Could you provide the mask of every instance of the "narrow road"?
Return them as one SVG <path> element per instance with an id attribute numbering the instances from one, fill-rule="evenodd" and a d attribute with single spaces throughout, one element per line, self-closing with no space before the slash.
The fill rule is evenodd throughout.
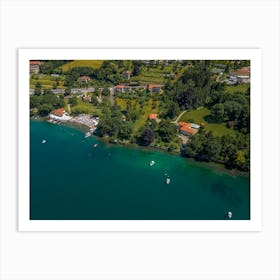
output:
<path id="1" fill-rule="evenodd" d="M 182 115 L 186 112 L 188 111 L 186 110 L 184 110 L 177 118 L 176 120 L 171 123 L 173 123 L 177 124 Z"/>

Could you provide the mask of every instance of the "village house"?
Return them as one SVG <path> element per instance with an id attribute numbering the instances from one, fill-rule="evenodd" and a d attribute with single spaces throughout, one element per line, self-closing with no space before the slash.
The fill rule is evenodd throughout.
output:
<path id="1" fill-rule="evenodd" d="M 152 120 L 156 120 L 157 118 L 157 114 L 153 113 L 152 112 L 149 116 L 149 119 Z"/>
<path id="2" fill-rule="evenodd" d="M 242 79 L 246 79 L 250 78 L 250 67 L 242 67 L 242 68 L 237 70 L 234 74 L 239 78 Z"/>
<path id="3" fill-rule="evenodd" d="M 39 61 L 30 61 L 30 73 L 37 74 L 39 73 L 39 67 L 41 62 Z"/>
<path id="4" fill-rule="evenodd" d="M 131 91 L 131 87 L 124 85 L 118 85 L 114 87 L 114 93 L 120 93 L 129 92 Z"/>
<path id="5" fill-rule="evenodd" d="M 60 109 L 53 110 L 49 115 L 50 119 L 58 121 L 66 121 L 71 119 L 73 118 L 69 116 L 66 112 L 64 108 L 58 108 Z"/>
<path id="6" fill-rule="evenodd" d="M 123 73 L 123 77 L 126 79 L 130 79 L 131 75 L 131 72 L 127 70 L 128 71 L 124 71 Z"/>
<path id="7" fill-rule="evenodd" d="M 90 81 L 90 77 L 88 76 L 81 76 L 81 78 L 80 76 L 78 80 L 81 82 L 86 83 Z"/>
<path id="8" fill-rule="evenodd" d="M 191 136 L 197 133 L 200 127 L 200 126 L 196 124 L 183 122 L 179 122 L 178 125 L 179 125 L 179 129 L 180 133 L 187 136 Z"/>
<path id="9" fill-rule="evenodd" d="M 163 87 L 163 85 L 153 84 L 149 84 L 148 86 L 148 90 L 151 92 L 160 92 L 162 87 Z"/>

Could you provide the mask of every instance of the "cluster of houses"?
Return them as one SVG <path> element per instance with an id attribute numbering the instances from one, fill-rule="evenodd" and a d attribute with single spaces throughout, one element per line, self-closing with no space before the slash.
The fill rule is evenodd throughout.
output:
<path id="1" fill-rule="evenodd" d="M 192 123 L 184 122 L 178 122 L 178 131 L 183 135 L 188 136 L 192 136 L 196 134 L 199 130 L 200 129 L 200 125 Z M 158 120 L 158 115 L 155 113 L 151 113 L 149 116 L 149 120 L 154 120 L 158 122 L 160 122 L 159 118 Z"/>
<path id="2" fill-rule="evenodd" d="M 41 62 L 37 60 L 37 61 L 32 60 L 29 62 L 30 70 L 30 74 L 38 74 L 39 72 L 39 67 Z"/>
<path id="3" fill-rule="evenodd" d="M 233 72 L 228 75 L 227 74 L 227 79 L 223 81 L 228 85 L 234 85 L 238 83 L 250 83 L 250 67 L 242 67 L 242 68 L 237 70 Z"/>
<path id="4" fill-rule="evenodd" d="M 152 84 L 144 85 L 134 86 L 130 86 L 122 84 L 120 84 L 112 88 L 114 93 L 119 93 L 132 92 L 136 90 L 143 90 L 147 89 L 150 92 L 156 93 L 157 92 L 161 92 L 164 85 L 162 84 Z"/>
<path id="5" fill-rule="evenodd" d="M 75 117 L 72 117 L 68 115 L 64 108 L 59 108 L 50 112 L 49 116 L 50 120 L 50 122 L 59 122 L 70 121 L 70 120 L 78 123 L 83 124 L 87 126 L 92 129 L 95 129 L 97 126 L 99 122 L 99 118 L 98 116 L 92 117 L 86 114 L 81 114 Z"/>

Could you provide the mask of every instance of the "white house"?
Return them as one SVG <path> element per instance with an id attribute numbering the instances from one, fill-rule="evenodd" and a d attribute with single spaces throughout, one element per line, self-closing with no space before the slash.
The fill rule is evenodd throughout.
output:
<path id="1" fill-rule="evenodd" d="M 64 108 L 58 108 L 60 109 L 53 110 L 49 115 L 50 119 L 60 121 L 66 121 L 72 119 L 72 117 L 71 117 L 66 113 Z"/>

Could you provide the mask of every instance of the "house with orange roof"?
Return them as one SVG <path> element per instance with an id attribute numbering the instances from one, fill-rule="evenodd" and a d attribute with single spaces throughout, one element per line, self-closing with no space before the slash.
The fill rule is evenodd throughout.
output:
<path id="1" fill-rule="evenodd" d="M 160 92 L 163 86 L 164 85 L 154 84 L 149 84 L 148 86 L 148 90 L 151 92 Z"/>
<path id="2" fill-rule="evenodd" d="M 78 80 L 81 82 L 82 82 L 86 83 L 90 81 L 90 77 L 88 76 L 81 76 L 81 78 L 80 76 Z"/>
<path id="3" fill-rule="evenodd" d="M 239 78 L 247 79 L 250 78 L 250 67 L 242 67 L 242 68 L 237 70 L 234 74 Z"/>
<path id="4" fill-rule="evenodd" d="M 66 112 L 64 108 L 60 108 L 53 110 L 49 115 L 50 119 L 58 121 L 66 121 L 71 119 L 72 117 L 69 116 Z"/>
<path id="5" fill-rule="evenodd" d="M 152 120 L 156 120 L 158 115 L 154 113 L 152 113 L 149 115 L 149 119 Z"/>
<path id="6" fill-rule="evenodd" d="M 191 136 L 197 133 L 199 129 L 200 126 L 192 123 L 180 122 L 178 124 L 180 133 L 187 136 Z"/>
<path id="7" fill-rule="evenodd" d="M 119 93 L 130 92 L 131 91 L 131 87 L 129 86 L 124 85 L 120 84 L 114 87 L 114 91 L 115 93 Z"/>
<path id="8" fill-rule="evenodd" d="M 30 60 L 29 64 L 30 66 L 30 73 L 37 74 L 39 73 L 39 67 L 41 63 L 42 62 L 38 61 Z"/>

